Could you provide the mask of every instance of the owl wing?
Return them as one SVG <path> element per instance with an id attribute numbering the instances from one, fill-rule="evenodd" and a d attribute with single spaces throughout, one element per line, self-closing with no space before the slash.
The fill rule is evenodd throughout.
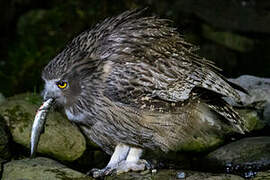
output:
<path id="1" fill-rule="evenodd" d="M 227 96 L 239 100 L 239 95 L 235 90 L 223 76 L 218 73 L 219 69 L 215 67 L 213 63 L 194 54 L 192 45 L 186 43 L 179 35 L 175 37 L 158 38 L 152 43 L 148 42 L 149 38 L 145 38 L 147 42 L 144 43 L 144 38 L 139 42 L 137 42 L 130 37 L 129 40 L 118 45 L 117 50 L 109 56 L 106 59 L 111 69 L 106 80 L 106 93 L 114 97 L 115 100 L 128 102 L 137 100 L 143 96 L 152 97 L 156 97 L 165 101 L 178 102 L 188 99 L 193 89 L 197 87 L 207 89 L 223 96 Z"/>
<path id="2" fill-rule="evenodd" d="M 152 62 L 148 62 L 145 57 L 143 59 L 132 59 L 113 62 L 109 63 L 111 67 L 112 65 L 111 72 L 107 75 L 105 93 L 106 94 L 115 100 L 126 103 L 137 102 L 140 98 L 147 97 L 156 98 L 172 102 L 181 102 L 190 98 L 192 91 L 197 87 L 209 90 L 219 95 L 232 97 L 239 101 L 239 96 L 235 89 L 230 86 L 226 79 L 213 70 L 209 65 L 203 64 L 203 60 L 199 63 L 190 59 L 178 59 L 183 57 L 182 56 L 176 57 L 160 57 Z M 129 59 L 129 56 L 125 57 Z"/>
<path id="3" fill-rule="evenodd" d="M 186 42 L 176 29 L 169 26 L 170 21 L 153 17 L 138 17 L 142 13 L 135 10 L 133 11 L 128 11 L 114 18 L 108 19 L 93 29 L 90 34 L 98 38 L 87 47 L 92 57 L 100 59 L 104 62 L 107 77 L 106 80 L 105 94 L 120 102 L 136 101 L 143 96 L 156 97 L 168 101 L 176 102 L 183 101 L 189 98 L 192 91 L 195 87 L 201 87 L 212 91 L 223 96 L 230 96 L 239 100 L 239 94 L 230 86 L 225 78 L 218 73 L 219 69 L 210 61 L 204 59 L 194 54 L 194 46 Z"/>
<path id="4" fill-rule="evenodd" d="M 188 62 L 182 62 L 182 59 L 167 58 L 169 59 L 160 59 L 151 64 L 141 60 L 131 61 L 110 62 L 111 71 L 108 75 L 106 79 L 104 94 L 106 96 L 114 102 L 137 107 L 140 109 L 145 109 L 156 110 L 161 112 L 174 111 L 174 107 L 182 106 L 189 102 L 203 101 L 208 108 L 217 115 L 226 123 L 234 126 L 238 131 L 242 133 L 246 130 L 243 125 L 243 120 L 239 117 L 238 113 L 234 111 L 230 105 L 220 98 L 222 96 L 228 96 L 239 100 L 239 95 L 223 76 L 219 75 L 215 70 L 202 62 L 199 64 L 191 60 Z"/>

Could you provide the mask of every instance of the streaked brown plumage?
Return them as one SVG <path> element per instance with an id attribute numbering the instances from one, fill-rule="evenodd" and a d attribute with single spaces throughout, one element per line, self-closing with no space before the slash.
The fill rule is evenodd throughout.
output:
<path id="1" fill-rule="evenodd" d="M 143 149 L 159 149 L 165 151 L 178 150 L 196 135 L 208 138 L 202 134 L 197 134 L 202 127 L 200 123 L 204 121 L 213 123 L 210 129 L 218 134 L 222 134 L 224 129 L 233 127 L 236 132 L 243 132 L 244 130 L 241 120 L 236 112 L 221 97 L 228 96 L 239 101 L 239 96 L 235 90 L 225 78 L 219 74 L 219 69 L 211 62 L 194 54 L 194 49 L 192 45 L 184 41 L 183 37 L 173 28 L 169 26 L 168 20 L 151 17 L 140 17 L 141 11 L 134 10 L 125 12 L 116 17 L 107 19 L 93 28 L 82 33 L 70 42 L 63 51 L 59 54 L 45 67 L 42 76 L 46 83 L 44 98 L 54 97 L 59 104 L 63 106 L 69 119 L 77 123 L 85 133 L 92 140 L 108 153 L 112 153 L 114 148 L 120 144 Z M 68 83 L 67 87 L 62 89 L 56 87 L 59 81 Z M 109 162 L 107 168 L 112 168 Z"/>

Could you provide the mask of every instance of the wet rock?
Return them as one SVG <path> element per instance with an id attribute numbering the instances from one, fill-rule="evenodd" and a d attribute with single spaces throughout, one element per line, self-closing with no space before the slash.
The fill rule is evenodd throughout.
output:
<path id="1" fill-rule="evenodd" d="M 159 151 L 145 150 L 143 154 L 142 159 L 147 159 L 151 165 L 152 168 L 157 169 L 167 169 L 165 168 L 174 169 L 188 169 L 192 168 L 192 161 L 194 157 L 194 155 L 193 153 L 189 153 L 183 152 L 182 151 L 178 152 L 172 151 L 165 153 L 163 151 Z"/>
<path id="2" fill-rule="evenodd" d="M 254 130 L 262 129 L 266 124 L 270 125 L 270 78 L 263 78 L 247 75 L 243 75 L 235 79 L 228 79 L 232 82 L 237 84 L 246 89 L 249 93 L 249 95 L 245 94 L 246 93 L 239 92 L 241 99 L 243 103 L 244 110 L 239 110 L 243 117 L 250 120 L 248 120 L 248 124 L 247 126 L 249 130 Z M 231 104 L 235 105 L 237 104 L 230 99 L 226 99 Z"/>
<path id="3" fill-rule="evenodd" d="M 226 170 L 229 172 L 237 173 L 241 172 L 245 172 L 256 171 L 270 167 L 270 137 L 264 136 L 266 137 L 253 137 L 245 138 L 235 142 L 233 142 L 217 149 L 209 154 L 207 156 L 204 162 L 210 169 L 221 169 Z"/>
<path id="4" fill-rule="evenodd" d="M 268 126 L 270 126 L 270 102 L 268 102 L 265 106 L 263 113 L 263 118 L 266 123 L 267 121 Z"/>
<path id="5" fill-rule="evenodd" d="M 157 180 L 179 179 L 181 179 L 182 178 L 177 178 L 178 173 L 180 172 L 184 172 L 185 174 L 185 180 L 202 180 L 200 179 L 209 180 L 229 180 L 227 179 L 234 180 L 243 180 L 243 178 L 235 175 L 225 174 L 216 174 L 199 172 L 191 171 L 186 171 L 168 170 L 158 170 L 157 173 L 152 173 L 144 174 L 147 172 L 137 173 L 132 172 L 116 176 L 109 176 L 104 179 L 107 180 L 129 180 L 133 179 L 140 180 L 146 179 Z"/>
<path id="6" fill-rule="evenodd" d="M 267 124 L 263 121 L 262 120 L 259 114 L 260 114 L 257 110 L 251 109 L 239 109 L 235 108 L 236 110 L 244 120 L 245 127 L 246 127 L 248 131 L 260 130 L 264 128 L 266 125 Z"/>
<path id="7" fill-rule="evenodd" d="M 251 180 L 266 180 L 270 179 L 270 170 L 262 172 L 258 172 L 254 178 Z"/>
<path id="8" fill-rule="evenodd" d="M 249 93 L 249 95 L 239 92 L 241 97 L 241 101 L 245 103 L 247 105 L 260 101 L 265 101 L 270 102 L 270 78 L 262 78 L 249 75 L 243 75 L 235 79 L 228 79 L 231 81 L 237 84 L 246 89 Z"/>
<path id="9" fill-rule="evenodd" d="M 85 150 L 86 146 L 85 139 L 84 137 L 76 126 L 71 124 L 70 122 L 59 113 L 55 112 L 50 112 L 45 126 L 44 134 L 41 135 L 38 147 L 37 152 L 45 154 L 53 157 L 57 159 L 68 161 L 73 161 L 77 159 L 82 155 Z M 21 94 L 8 99 L 5 103 L 0 106 L 0 113 L 4 118 L 8 126 L 11 133 L 12 137 L 15 142 L 24 146 L 29 149 L 30 145 L 30 135 L 31 129 L 35 114 L 37 110 L 41 104 L 41 100 L 38 96 L 31 94 Z"/>
<path id="10" fill-rule="evenodd" d="M 4 167 L 3 173 L 2 180 L 20 179 L 35 180 L 40 180 L 49 179 L 54 180 L 73 179 L 90 180 L 93 178 L 87 177 L 83 174 L 77 171 L 71 169 L 53 160 L 47 158 L 39 157 L 38 158 L 30 159 L 15 160 L 5 164 Z"/>

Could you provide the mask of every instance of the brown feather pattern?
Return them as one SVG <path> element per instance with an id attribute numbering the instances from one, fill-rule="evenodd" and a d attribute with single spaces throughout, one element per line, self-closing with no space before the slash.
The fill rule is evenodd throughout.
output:
<path id="1" fill-rule="evenodd" d="M 116 17 L 107 19 L 93 28 L 85 31 L 72 40 L 61 53 L 56 56 L 45 68 L 43 72 L 43 79 L 48 80 L 60 78 L 70 80 L 75 78 L 81 92 L 72 98 L 72 91 L 68 96 L 63 93 L 69 103 L 63 105 L 65 109 L 75 116 L 85 115 L 81 122 L 76 121 L 91 139 L 109 153 L 120 142 L 144 148 L 167 150 L 178 150 L 186 141 L 191 139 L 198 132 L 202 132 L 198 124 L 204 115 L 208 114 L 216 119 L 212 130 L 222 134 L 219 130 L 229 126 L 234 127 L 236 132 L 241 132 L 245 130 L 241 119 L 231 107 L 222 100 L 222 96 L 229 96 L 239 101 L 239 94 L 230 86 L 225 78 L 219 74 L 220 69 L 215 66 L 213 62 L 200 57 L 194 53 L 196 48 L 191 44 L 185 41 L 175 28 L 170 27 L 170 21 L 153 17 L 141 17 L 141 11 L 134 10 L 125 12 Z"/>

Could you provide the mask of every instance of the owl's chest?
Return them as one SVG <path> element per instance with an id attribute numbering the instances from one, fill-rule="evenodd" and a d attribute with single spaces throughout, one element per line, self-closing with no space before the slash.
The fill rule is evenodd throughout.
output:
<path id="1" fill-rule="evenodd" d="M 86 113 L 78 112 L 80 113 L 75 113 L 68 109 L 65 109 L 65 111 L 67 118 L 71 121 L 75 123 L 84 124 L 86 123 L 87 116 Z"/>

